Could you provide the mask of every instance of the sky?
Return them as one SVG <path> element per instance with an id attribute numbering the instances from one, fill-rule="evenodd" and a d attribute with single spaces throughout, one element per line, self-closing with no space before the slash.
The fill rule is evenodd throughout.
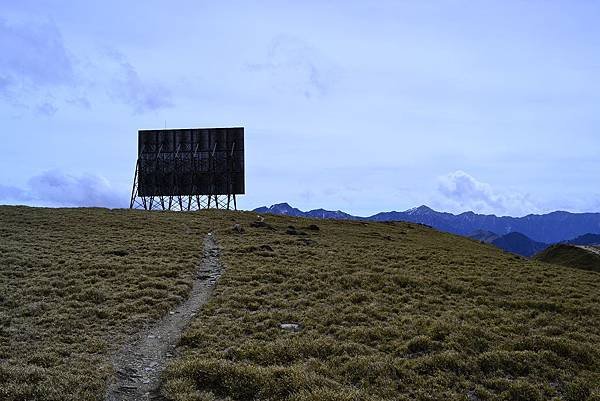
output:
<path id="1" fill-rule="evenodd" d="M 363 215 L 392 210 L 404 210 L 424 204 L 441 211 L 490 213 L 515 216 L 559 210 L 600 212 L 600 16 L 600 2 L 592 1 L 304 1 L 60 1 L 0 0 L 0 203 L 42 206 L 87 206 L 128 207 L 136 160 L 138 128 L 245 126 L 246 195 L 239 197 L 238 206 L 244 210 L 285 201 L 303 210 L 322 208 Z"/>

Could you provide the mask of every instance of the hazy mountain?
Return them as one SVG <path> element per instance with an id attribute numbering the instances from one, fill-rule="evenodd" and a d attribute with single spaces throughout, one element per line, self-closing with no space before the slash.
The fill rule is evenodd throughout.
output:
<path id="1" fill-rule="evenodd" d="M 549 246 L 548 244 L 537 242 L 522 234 L 517 232 L 511 232 L 492 241 L 491 244 L 503 250 L 523 256 L 530 257 L 540 252 Z"/>
<path id="2" fill-rule="evenodd" d="M 352 220 L 360 219 L 361 218 L 339 211 L 330 211 L 323 209 L 316 209 L 305 212 L 291 206 L 287 203 L 278 203 L 280 204 L 275 204 L 269 207 L 260 207 L 253 210 L 254 212 L 261 213 L 267 213 L 292 216 L 297 217 L 304 217 L 325 219 Z"/>
<path id="3" fill-rule="evenodd" d="M 482 230 L 477 230 L 474 232 L 467 236 L 469 238 L 487 243 L 490 243 L 499 238 L 500 238 L 497 234 L 490 231 Z"/>
<path id="4" fill-rule="evenodd" d="M 392 212 L 380 213 L 370 217 L 369 220 L 399 220 L 427 224 L 440 230 L 467 236 L 477 230 L 483 230 L 496 233 L 501 236 L 513 232 L 520 232 L 537 242 L 554 243 L 570 239 L 586 233 L 600 233 L 600 213 L 583 213 L 579 214 L 559 211 L 543 215 L 530 215 L 518 218 L 505 216 L 500 217 L 493 215 L 484 215 L 467 212 L 457 215 L 435 211 L 425 206 L 403 212 Z"/>
<path id="5" fill-rule="evenodd" d="M 554 243 L 569 240 L 587 233 L 600 234 L 600 213 L 572 213 L 561 211 L 554 212 L 542 215 L 530 215 L 522 217 L 514 217 L 477 214 L 473 212 L 465 212 L 458 215 L 436 211 L 426 206 L 422 206 L 401 212 L 395 211 L 378 213 L 369 217 L 362 217 L 354 216 L 338 211 L 329 211 L 321 209 L 309 212 L 303 212 L 285 203 L 256 209 L 260 213 L 270 213 L 309 217 L 347 219 L 360 219 L 376 221 L 405 221 L 429 225 L 439 230 L 461 235 L 468 236 L 478 230 L 493 232 L 501 236 L 513 232 L 519 232 L 537 242 Z"/>
<path id="6" fill-rule="evenodd" d="M 323 209 L 316 209 L 307 212 L 304 214 L 306 217 L 317 218 L 327 219 L 348 220 L 356 220 L 360 218 L 346 213 L 341 211 L 330 211 Z"/>
<path id="7" fill-rule="evenodd" d="M 280 215 L 285 215 L 299 217 L 305 217 L 305 213 L 296 208 L 291 207 L 288 203 L 282 203 L 278 204 L 275 204 L 269 207 L 260 207 L 254 210 L 255 212 L 260 213 L 268 213 Z"/>

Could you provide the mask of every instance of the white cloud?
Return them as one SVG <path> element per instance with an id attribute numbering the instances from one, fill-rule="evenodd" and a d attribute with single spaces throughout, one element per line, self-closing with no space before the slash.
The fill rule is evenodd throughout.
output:
<path id="1" fill-rule="evenodd" d="M 142 79 L 132 64 L 119 52 L 113 50 L 108 52 L 109 59 L 108 63 L 112 65 L 111 77 L 108 87 L 108 94 L 114 100 L 131 106 L 136 114 L 157 110 L 173 106 L 171 91 L 159 82 Z"/>
<path id="2" fill-rule="evenodd" d="M 269 44 L 266 62 L 246 65 L 250 71 L 266 74 L 274 89 L 281 92 L 288 92 L 300 94 L 307 98 L 318 96 L 323 96 L 327 94 L 335 80 L 337 68 L 315 48 L 306 42 L 299 38 L 288 35 L 278 35 Z"/>
<path id="3" fill-rule="evenodd" d="M 18 23 L 9 23 L 0 18 L 0 96 L 14 107 L 24 108 L 44 116 L 52 116 L 57 112 L 61 104 L 67 104 L 89 109 L 91 105 L 87 95 L 99 95 L 94 90 L 100 90 L 100 94 L 129 107 L 137 114 L 172 106 L 172 95 L 170 90 L 161 83 L 143 78 L 124 55 L 114 50 L 110 51 L 108 58 L 100 52 L 74 56 L 65 42 L 57 25 L 52 22 L 41 22 L 34 20 Z M 83 59 L 88 59 L 88 63 L 81 63 Z"/>
<path id="4" fill-rule="evenodd" d="M 72 61 L 64 45 L 62 37 L 55 24 L 48 22 L 44 23 L 10 24 L 0 18 L 0 52 L 2 56 L 0 60 L 0 74 L 3 90 L 10 89 L 21 90 L 31 85 L 35 86 L 46 85 L 61 85 L 71 82 L 74 78 Z"/>
<path id="5" fill-rule="evenodd" d="M 70 175 L 57 170 L 50 170 L 29 179 L 26 188 L 0 185 L 0 200 L 10 203 L 19 203 L 49 206 L 91 206 L 120 208 L 127 207 L 127 196 L 115 190 L 106 179 L 98 175 L 86 174 L 79 176 Z"/>
<path id="6" fill-rule="evenodd" d="M 530 199 L 529 195 L 507 190 L 500 190 L 493 188 L 490 184 L 479 181 L 464 171 L 459 170 L 445 175 L 438 178 L 438 192 L 442 195 L 441 204 L 450 209 L 463 211 L 470 210 L 479 213 L 489 213 L 498 214 L 521 215 L 527 214 L 539 211 L 539 207 Z"/>
<path id="7" fill-rule="evenodd" d="M 55 24 L 50 22 L 36 22 L 11 24 L 0 18 L 0 96 L 14 107 L 29 109 L 38 114 L 49 116 L 54 115 L 57 110 L 52 97 L 49 93 L 75 85 L 75 73 L 72 59 L 65 46 L 60 32 Z"/>
<path id="8" fill-rule="evenodd" d="M 52 103 L 48 102 L 44 102 L 38 105 L 37 105 L 35 109 L 37 113 L 42 115 L 49 116 L 53 116 L 58 110 Z"/>

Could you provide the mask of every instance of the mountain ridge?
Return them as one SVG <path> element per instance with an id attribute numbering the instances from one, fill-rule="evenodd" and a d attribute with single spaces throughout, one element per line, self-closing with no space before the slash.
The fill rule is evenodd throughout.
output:
<path id="1" fill-rule="evenodd" d="M 585 234 L 577 237 L 570 240 L 564 241 L 566 244 L 577 245 L 599 245 L 600 243 L 600 234 L 597 234 L 587 233 Z"/>
<path id="2" fill-rule="evenodd" d="M 374 221 L 404 221 L 429 225 L 439 230 L 464 236 L 468 236 L 479 229 L 495 233 L 500 237 L 513 232 L 519 232 L 534 241 L 549 244 L 567 241 L 585 234 L 600 234 L 600 213 L 573 213 L 565 211 L 555 211 L 545 214 L 530 214 L 521 217 L 503 216 L 498 216 L 491 214 L 479 214 L 469 211 L 458 214 L 437 211 L 425 205 L 403 211 L 395 211 L 381 212 L 365 217 L 352 215 L 342 211 L 333 211 L 322 209 L 316 209 L 305 212 L 291 206 L 287 203 L 279 203 L 271 206 L 254 209 L 256 213 L 269 213 L 303 217 Z"/>
<path id="3" fill-rule="evenodd" d="M 531 257 L 539 253 L 548 247 L 550 244 L 535 241 L 521 233 L 517 232 L 511 232 L 493 240 L 490 243 L 495 246 L 508 252 L 527 257 Z"/>

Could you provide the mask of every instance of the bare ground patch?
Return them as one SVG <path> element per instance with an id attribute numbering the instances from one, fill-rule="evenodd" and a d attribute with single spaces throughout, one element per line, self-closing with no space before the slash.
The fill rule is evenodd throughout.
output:
<path id="1" fill-rule="evenodd" d="M 153 326 L 136 334 L 112 358 L 112 363 L 115 374 L 108 386 L 105 401 L 158 400 L 163 399 L 160 394 L 160 375 L 171 357 L 184 329 L 200 308 L 207 301 L 216 282 L 221 275 L 222 269 L 219 260 L 219 250 L 213 235 L 209 233 L 204 240 L 204 254 L 193 283 L 193 287 L 187 300 L 165 316 Z"/>

